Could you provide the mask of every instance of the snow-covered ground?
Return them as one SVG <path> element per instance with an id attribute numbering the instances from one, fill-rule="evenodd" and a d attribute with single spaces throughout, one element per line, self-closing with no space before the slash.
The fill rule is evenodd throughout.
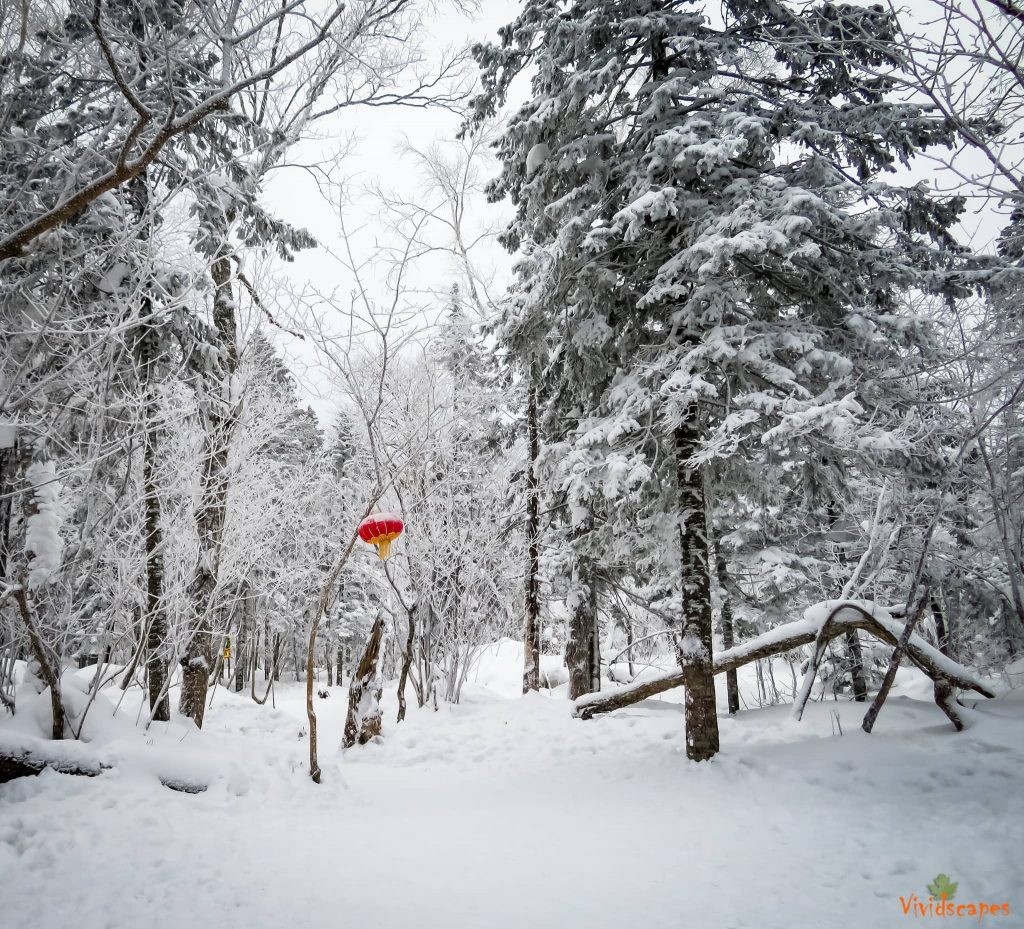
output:
<path id="1" fill-rule="evenodd" d="M 958 883 L 957 901 L 1009 902 L 1012 915 L 982 920 L 982 926 L 1024 926 L 1024 689 L 978 705 L 969 730 L 956 735 L 913 674 L 906 674 L 870 738 L 859 730 L 861 708 L 845 702 L 814 703 L 798 724 L 784 705 L 721 718 L 723 752 L 709 764 L 688 764 L 684 754 L 678 693 L 586 722 L 571 718 L 568 702 L 558 692 L 515 699 L 518 651 L 510 647 L 491 651 L 458 706 L 416 710 L 395 727 L 393 693 L 386 699 L 384 740 L 343 754 L 338 749 L 345 701 L 342 687 L 317 702 L 324 784 L 308 779 L 303 686 L 279 684 L 275 709 L 218 689 L 201 734 L 176 719 L 144 735 L 134 730 L 134 707 L 115 720 L 102 703 L 89 716 L 93 742 L 80 748 L 120 762 L 94 779 L 47 772 L 0 786 L 0 925 L 38 929 L 359 927 L 472 929 L 629 927 L 685 929 L 881 929 L 934 921 L 904 914 L 900 897 L 928 900 L 927 886 L 941 871 Z M 168 767 L 211 783 L 207 792 L 191 796 L 164 788 L 153 773 Z M 0 736 L 18 738 L 9 723 Z"/>

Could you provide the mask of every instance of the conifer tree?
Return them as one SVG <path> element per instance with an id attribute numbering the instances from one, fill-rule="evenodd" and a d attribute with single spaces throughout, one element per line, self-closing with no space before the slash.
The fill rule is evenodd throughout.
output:
<path id="1" fill-rule="evenodd" d="M 890 12 L 828 3 L 800 8 L 771 0 L 728 2 L 719 23 L 693 2 L 577 2 L 567 6 L 535 0 L 501 34 L 501 44 L 476 47 L 485 90 L 475 103 L 478 118 L 495 112 L 516 75 L 530 68 L 532 95 L 512 116 L 498 149 L 504 167 L 490 194 L 511 197 L 518 210 L 505 242 L 546 254 L 549 266 L 530 285 L 529 318 L 519 323 L 559 347 L 544 373 L 569 420 L 561 481 L 578 500 L 630 501 L 642 520 L 670 527 L 677 537 L 663 569 L 674 567 L 681 606 L 676 642 L 686 681 L 687 757 L 702 761 L 719 750 L 711 656 L 711 565 L 706 512 L 715 461 L 749 456 L 752 449 L 773 448 L 797 457 L 916 456 L 924 445 L 910 380 L 899 380 L 933 350 L 924 322 L 907 314 L 900 295 L 909 289 L 956 293 L 956 250 L 948 232 L 963 202 L 935 198 L 925 186 L 888 183 L 883 174 L 924 149 L 948 142 L 947 126 L 917 106 L 893 101 L 890 93 L 901 64 Z"/>

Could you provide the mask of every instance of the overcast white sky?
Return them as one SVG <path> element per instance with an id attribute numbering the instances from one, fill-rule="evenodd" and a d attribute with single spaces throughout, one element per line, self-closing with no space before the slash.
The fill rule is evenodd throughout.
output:
<path id="1" fill-rule="evenodd" d="M 353 200 L 345 207 L 345 221 L 349 232 L 360 230 L 356 237 L 363 257 L 371 251 L 380 230 L 379 205 L 372 197 L 358 197 L 362 189 L 377 184 L 415 196 L 418 187 L 415 165 L 398 151 L 404 138 L 420 149 L 435 141 L 453 140 L 459 127 L 459 118 L 447 110 L 400 107 L 344 109 L 330 125 L 316 127 L 321 140 L 305 144 L 292 153 L 291 162 L 305 165 L 336 153 L 353 134 L 356 143 L 337 170 L 338 180 L 345 179 Z M 300 167 L 288 167 L 275 172 L 267 188 L 267 203 L 276 215 L 312 232 L 324 247 L 302 252 L 293 264 L 282 267 L 278 261 L 261 284 L 273 293 L 276 310 L 285 320 L 295 308 L 288 290 L 347 294 L 355 284 L 338 257 L 343 251 L 337 203 L 325 196 L 311 173 Z M 515 17 L 519 6 L 516 0 L 484 0 L 475 11 L 467 15 L 450 6 L 439 7 L 431 41 L 439 55 L 444 48 L 497 37 L 497 28 Z M 337 406 L 327 371 L 318 368 L 316 355 L 309 346 L 285 334 L 269 332 L 286 356 L 306 397 L 326 426 Z M 454 276 L 442 257 L 421 263 L 413 283 L 416 288 L 446 290 Z M 511 257 L 495 246 L 479 255 L 500 277 L 507 272 Z M 496 224 L 505 211 L 480 200 L 478 224 Z M 326 325 L 331 326 L 331 311 L 326 307 L 321 311 Z M 379 297 L 385 296 L 382 280 L 376 281 Z"/>

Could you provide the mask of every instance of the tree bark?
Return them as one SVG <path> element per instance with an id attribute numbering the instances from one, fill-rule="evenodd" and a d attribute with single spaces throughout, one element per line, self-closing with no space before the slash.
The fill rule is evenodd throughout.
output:
<path id="1" fill-rule="evenodd" d="M 903 630 L 892 653 L 889 666 L 878 691 L 862 722 L 862 728 L 864 732 L 870 734 L 880 712 L 887 698 L 904 654 L 906 653 L 909 641 L 930 597 L 930 592 L 926 584 L 910 613 L 910 617 Z"/>
<path id="2" fill-rule="evenodd" d="M 933 681 L 933 695 L 936 703 L 948 717 L 957 731 L 962 731 L 965 727 L 965 723 L 959 711 L 955 693 L 952 683 L 945 675 L 935 677 Z M 933 597 L 931 601 L 931 609 L 935 627 L 936 641 L 939 650 L 945 657 L 950 657 L 949 638 L 944 613 L 938 599 Z"/>
<path id="3" fill-rule="evenodd" d="M 156 477 L 158 446 L 157 438 L 158 400 L 155 379 L 155 333 L 147 323 L 137 340 L 138 358 L 143 385 L 143 470 L 144 538 L 146 583 L 146 614 L 145 618 L 146 640 L 146 662 L 149 702 L 152 718 L 157 721 L 170 720 L 169 697 L 167 691 L 167 651 L 168 623 L 162 600 L 163 582 L 162 534 L 160 524 L 160 503 Z M 151 303 L 148 297 L 144 301 L 143 316 L 149 316 Z"/>
<path id="4" fill-rule="evenodd" d="M 587 693 L 600 691 L 599 644 L 597 634 L 597 590 L 595 564 L 587 554 L 576 552 L 573 567 L 573 578 L 568 602 L 569 612 L 569 633 L 565 650 L 565 663 L 569 672 L 569 699 L 575 699 Z"/>
<path id="5" fill-rule="evenodd" d="M 407 614 L 408 628 L 405 648 L 403 655 L 397 693 L 399 708 L 396 722 L 404 721 L 406 714 L 406 707 L 405 690 L 413 658 L 413 653 L 415 629 L 415 616 L 416 606 L 406 610 Z"/>
<path id="6" fill-rule="evenodd" d="M 220 396 L 204 398 L 207 415 L 202 483 L 202 496 L 197 520 L 200 542 L 200 554 L 191 591 L 195 620 L 182 661 L 182 684 L 179 710 L 201 728 L 205 709 L 209 676 L 213 661 L 213 617 L 218 614 L 215 601 L 220 547 L 226 516 L 228 451 L 233 414 L 232 384 L 237 368 L 237 326 L 231 280 L 230 255 L 226 237 L 210 268 L 214 284 L 213 321 L 218 334 L 222 362 L 220 382 L 217 386 Z"/>
<path id="7" fill-rule="evenodd" d="M 846 653 L 846 664 L 849 670 L 853 694 L 855 702 L 865 702 L 867 695 L 867 687 L 863 664 L 863 656 L 857 630 L 849 630 L 843 635 Z M 833 497 L 828 504 L 828 530 L 833 533 L 837 530 L 842 509 L 842 502 Z M 839 563 L 848 571 L 850 562 L 847 543 L 841 543 L 837 545 Z M 840 463 L 826 454 L 822 459 L 822 465 L 827 468 L 835 467 L 841 473 Z M 851 591 L 848 595 L 853 596 L 856 591 Z M 852 576 L 847 584 L 854 582 Z"/>
<path id="8" fill-rule="evenodd" d="M 714 681 L 709 549 L 702 470 L 689 464 L 698 447 L 698 437 L 695 423 L 686 420 L 675 432 L 677 471 L 679 532 L 681 556 L 682 611 L 678 658 L 685 682 L 685 733 L 687 758 L 694 761 L 708 760 L 719 751 L 719 735 Z"/>
<path id="9" fill-rule="evenodd" d="M 716 542 L 715 552 L 716 564 L 716 573 L 722 599 L 721 617 L 723 646 L 726 650 L 730 649 L 735 645 L 734 625 L 730 593 L 728 589 L 728 573 L 725 558 Z M 738 713 L 740 706 L 739 698 L 737 673 L 735 669 L 726 672 L 728 711 L 730 715 Z"/>
<path id="10" fill-rule="evenodd" d="M 539 496 L 537 471 L 539 455 L 539 438 L 536 390 L 532 372 L 528 385 L 527 424 L 529 451 L 526 479 L 527 509 L 526 529 L 527 543 L 527 569 L 525 591 L 524 658 L 523 694 L 540 688 L 540 645 L 538 576 L 539 572 Z"/>
<path id="11" fill-rule="evenodd" d="M 247 658 L 249 606 L 251 601 L 250 594 L 250 589 L 246 581 L 240 593 L 244 596 L 242 600 L 235 645 L 235 664 L 234 687 L 235 692 L 239 693 L 243 691 L 245 684 L 245 675 L 248 663 Z"/>
<path id="12" fill-rule="evenodd" d="M 13 594 L 28 633 L 32 653 L 40 667 L 40 671 L 50 690 L 52 720 L 51 737 L 55 740 L 60 740 L 64 738 L 65 718 L 62 697 L 60 677 L 61 669 L 59 655 L 49 654 L 35 622 L 25 589 L 22 585 L 16 589 Z"/>
<path id="13" fill-rule="evenodd" d="M 851 676 L 853 693 L 855 702 L 865 702 L 867 698 L 867 686 L 863 663 L 863 654 L 857 630 L 849 630 L 844 636 Z"/>
<path id="14" fill-rule="evenodd" d="M 18 453 L 18 444 L 16 438 L 14 443 L 8 447 L 0 447 L 0 582 L 6 581 L 10 559 L 10 526 L 14 493 L 14 483 Z"/>
<path id="15" fill-rule="evenodd" d="M 365 744 L 381 733 L 382 721 L 380 705 L 382 682 L 378 672 L 378 664 L 384 628 L 383 616 L 378 616 L 373 624 L 366 647 L 350 683 L 348 709 L 343 738 L 343 746 L 348 749 L 356 744 Z"/>

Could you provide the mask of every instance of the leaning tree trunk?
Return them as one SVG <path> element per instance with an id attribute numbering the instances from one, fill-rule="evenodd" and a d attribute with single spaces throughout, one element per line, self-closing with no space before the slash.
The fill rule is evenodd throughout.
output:
<path id="1" fill-rule="evenodd" d="M 538 579 L 539 571 L 539 501 L 537 469 L 539 456 L 539 444 L 536 389 L 531 375 L 528 391 L 527 424 L 529 447 L 529 456 L 526 478 L 527 510 L 526 530 L 527 542 L 527 568 L 525 598 L 524 659 L 523 693 L 540 688 L 540 643 Z"/>
<path id="2" fill-rule="evenodd" d="M 881 641 L 896 647 L 901 637 L 897 624 L 878 619 L 856 602 L 837 601 L 838 606 L 830 612 L 824 625 L 816 625 L 805 620 L 787 623 L 726 652 L 713 656 L 714 673 L 719 674 L 784 653 L 824 638 L 830 639 L 840 635 L 850 628 L 862 629 Z M 676 671 L 633 683 L 604 694 L 587 695 L 576 702 L 576 715 L 585 719 L 632 705 L 685 684 L 683 671 Z M 974 691 L 991 699 L 995 694 L 984 682 L 956 663 L 944 659 L 940 652 L 919 638 L 912 636 L 907 641 L 907 655 L 915 665 L 931 678 L 946 677 L 952 686 Z"/>
<path id="3" fill-rule="evenodd" d="M 734 621 L 733 616 L 731 598 L 728 588 L 728 573 L 725 558 L 716 542 L 715 553 L 717 578 L 722 599 L 721 618 L 723 648 L 727 650 L 733 647 L 735 643 Z M 728 709 L 729 714 L 737 714 L 740 708 L 737 674 L 736 670 L 729 670 L 726 674 Z"/>
<path id="4" fill-rule="evenodd" d="M 18 587 L 13 595 L 28 633 L 31 651 L 39 667 L 44 683 L 49 687 L 51 704 L 51 737 L 55 740 L 64 739 L 65 715 L 63 706 L 60 676 L 61 672 L 60 657 L 55 651 L 47 648 L 39 631 L 24 587 Z"/>
<path id="5" fill-rule="evenodd" d="M 21 584 L 14 589 L 13 596 L 28 635 L 31 653 L 39 666 L 42 680 L 50 689 L 52 717 L 52 738 L 56 740 L 64 738 L 65 716 L 62 699 L 61 682 L 62 665 L 59 653 L 45 642 L 37 621 L 36 601 L 28 589 L 28 574 L 21 578 Z M 49 453 L 42 443 L 18 442 L 18 451 L 16 486 L 28 488 L 23 504 L 23 518 L 26 524 L 40 515 L 41 502 L 38 490 L 29 479 L 29 469 L 33 464 L 48 461 Z"/>
<path id="6" fill-rule="evenodd" d="M 221 395 L 204 398 L 201 402 L 206 409 L 205 442 L 202 482 L 202 495 L 197 521 L 200 544 L 200 554 L 191 590 L 195 617 L 182 662 L 183 666 L 180 711 L 202 727 L 209 676 L 213 661 L 212 648 L 212 619 L 217 613 L 215 600 L 220 549 L 226 515 L 228 447 L 233 416 L 231 385 L 237 369 L 237 359 L 235 307 L 231 281 L 230 252 L 226 244 L 219 250 L 210 270 L 214 283 L 213 320 L 220 341 L 221 379 L 217 386 Z"/>
<path id="7" fill-rule="evenodd" d="M 682 616 L 678 658 L 685 682 L 685 731 L 687 758 L 698 761 L 710 759 L 719 751 L 719 742 L 712 653 L 712 614 L 708 536 L 702 471 L 689 463 L 697 449 L 698 439 L 695 423 L 687 421 L 677 428 L 675 435 L 677 466 L 679 529 L 682 569 Z"/>
<path id="8" fill-rule="evenodd" d="M 924 586 L 908 613 L 908 620 L 892 653 L 889 666 L 877 693 L 862 722 L 863 732 L 870 734 L 894 682 L 896 674 L 911 638 L 930 597 L 930 585 L 926 581 Z"/>
<path id="9" fill-rule="evenodd" d="M 410 608 L 406 608 L 408 627 L 405 648 L 402 655 L 402 662 L 397 691 L 398 711 L 396 722 L 401 722 L 405 720 L 407 709 L 405 691 L 414 655 L 415 627 L 415 616 L 417 604 Z"/>
<path id="10" fill-rule="evenodd" d="M 600 671 L 599 644 L 597 630 L 597 599 L 596 574 L 594 562 L 586 555 L 577 552 L 574 559 L 572 584 L 568 600 L 569 616 L 569 632 L 565 650 L 565 663 L 569 672 L 569 699 L 575 699 L 587 693 L 600 691 Z"/>
<path id="11" fill-rule="evenodd" d="M 381 644 L 384 628 L 384 618 L 379 615 L 374 623 L 364 652 L 350 684 L 348 709 L 343 738 L 343 746 L 348 749 L 357 743 L 363 745 L 381 733 L 382 719 L 380 704 L 383 682 L 378 671 Z"/>

